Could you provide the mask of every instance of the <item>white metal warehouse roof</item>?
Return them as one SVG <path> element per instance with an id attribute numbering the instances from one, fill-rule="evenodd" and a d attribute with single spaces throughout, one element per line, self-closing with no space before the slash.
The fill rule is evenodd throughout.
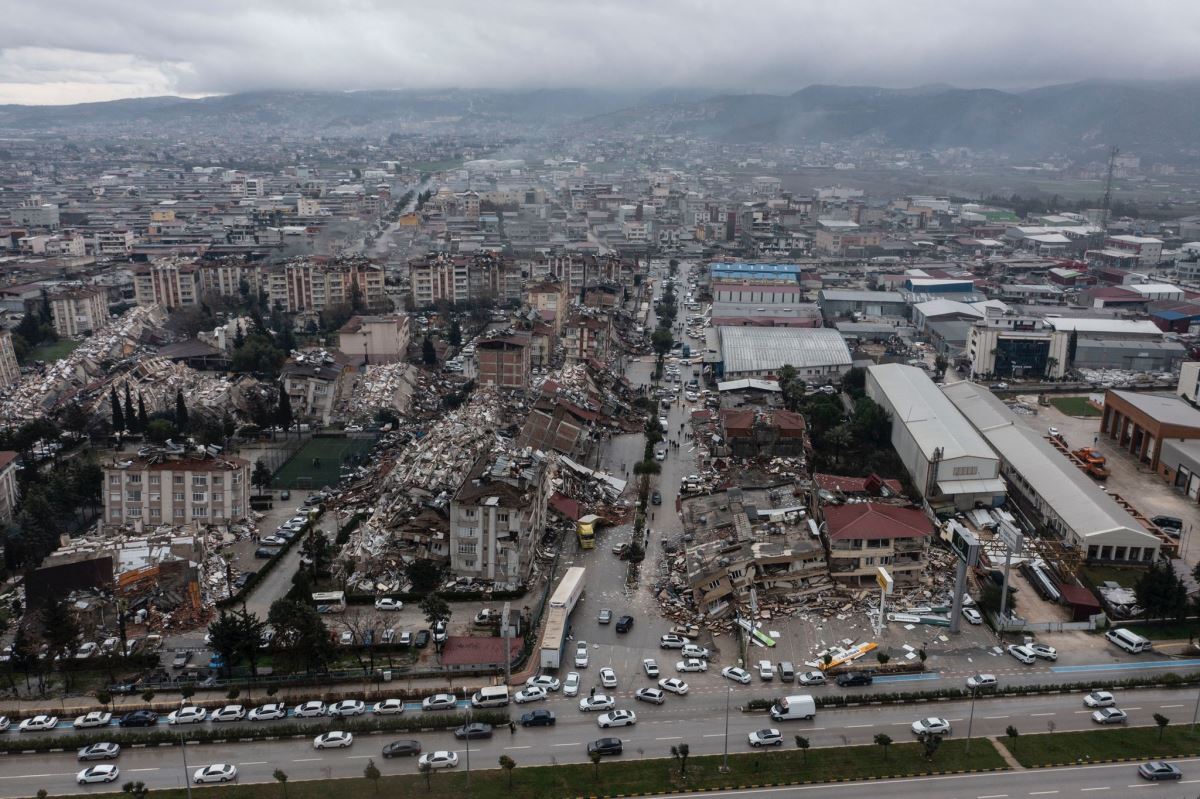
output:
<path id="1" fill-rule="evenodd" d="M 868 381 L 872 380 L 879 385 L 893 411 L 894 420 L 902 422 L 907 428 L 927 459 L 932 460 L 935 450 L 941 447 L 943 461 L 964 457 L 975 457 L 994 462 L 998 459 L 993 451 L 967 420 L 941 392 L 924 371 L 916 367 L 893 363 L 868 367 Z"/>
<path id="2" fill-rule="evenodd" d="M 738 326 L 719 326 L 717 330 L 724 370 L 727 375 L 747 372 L 776 371 L 784 365 L 790 364 L 798 369 L 834 366 L 851 366 L 851 356 L 843 338 L 837 330 L 820 328 L 798 328 Z"/>

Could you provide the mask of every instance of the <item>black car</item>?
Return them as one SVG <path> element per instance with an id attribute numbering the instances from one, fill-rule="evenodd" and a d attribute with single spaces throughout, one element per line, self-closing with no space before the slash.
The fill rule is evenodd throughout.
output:
<path id="1" fill-rule="evenodd" d="M 107 690 L 110 694 L 119 696 L 128 695 L 132 695 L 138 692 L 138 686 L 132 683 L 123 683 L 108 686 Z"/>
<path id="2" fill-rule="evenodd" d="M 837 684 L 842 687 L 863 686 L 872 684 L 873 678 L 870 674 L 862 672 L 854 672 L 838 675 L 836 679 Z"/>
<path id="3" fill-rule="evenodd" d="M 1163 515 L 1158 515 L 1151 518 L 1152 522 L 1169 535 L 1173 537 L 1178 537 L 1182 530 L 1183 522 L 1180 518 Z"/>
<path id="4" fill-rule="evenodd" d="M 652 493 L 651 500 L 652 504 L 658 506 L 662 505 L 662 496 L 660 491 L 656 490 Z"/>
<path id="5" fill-rule="evenodd" d="M 551 711 L 543 709 L 539 709 L 522 714 L 520 721 L 521 725 L 525 727 L 536 726 L 554 726 L 556 723 L 556 717 Z"/>
<path id="6" fill-rule="evenodd" d="M 280 550 L 279 548 L 261 547 L 255 550 L 254 557 L 260 559 L 270 559 L 279 554 Z"/>
<path id="7" fill-rule="evenodd" d="M 625 615 L 619 618 L 616 624 L 616 631 L 619 633 L 626 633 L 631 629 L 634 623 L 633 616 Z"/>
<path id="8" fill-rule="evenodd" d="M 420 754 L 422 750 L 420 742 L 415 740 L 397 740 L 385 746 L 382 752 L 384 758 L 389 758 L 407 756 L 415 756 Z"/>
<path id="9" fill-rule="evenodd" d="M 414 646 L 417 648 L 424 648 L 428 645 L 430 638 L 430 632 L 425 629 L 418 631 L 414 639 Z"/>
<path id="10" fill-rule="evenodd" d="M 456 739 L 486 739 L 493 737 L 493 727 L 491 724 L 479 722 L 474 722 L 458 727 L 454 732 Z"/>
<path id="11" fill-rule="evenodd" d="M 147 710 L 137 710 L 126 714 L 120 718 L 119 725 L 122 727 L 144 727 L 153 726 L 157 724 L 159 716 L 157 713 Z"/>
<path id="12" fill-rule="evenodd" d="M 603 755 L 617 755 L 622 753 L 623 749 L 622 739 L 617 738 L 607 737 L 590 742 L 587 746 L 587 751 L 589 755 L 594 752 Z"/>

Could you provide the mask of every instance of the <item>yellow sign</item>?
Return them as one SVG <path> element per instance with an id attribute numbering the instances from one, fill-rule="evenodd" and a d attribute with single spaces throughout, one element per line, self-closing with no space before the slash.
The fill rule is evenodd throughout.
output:
<path id="1" fill-rule="evenodd" d="M 878 585 L 880 586 L 884 593 L 889 595 L 893 592 L 894 582 L 892 577 L 885 567 L 879 566 L 877 570 L 876 580 Z"/>

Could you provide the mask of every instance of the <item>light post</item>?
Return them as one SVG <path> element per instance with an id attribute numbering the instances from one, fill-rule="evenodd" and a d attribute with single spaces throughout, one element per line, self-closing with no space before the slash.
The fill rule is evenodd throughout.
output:
<path id="1" fill-rule="evenodd" d="M 973 724 L 973 719 L 974 707 L 977 690 L 977 686 L 972 687 L 971 700 L 968 724 L 967 737 L 966 742 L 965 751 L 969 756 L 971 740 L 971 735 Z"/>
<path id="2" fill-rule="evenodd" d="M 468 707 L 465 712 L 464 733 L 464 737 L 466 745 L 466 784 L 469 788 L 470 780 L 470 708 Z"/>
<path id="3" fill-rule="evenodd" d="M 181 753 L 183 762 L 185 786 L 188 799 L 191 799 L 191 780 L 188 766 L 186 758 L 186 739 L 181 731 L 180 737 L 181 745 Z"/>
<path id="4" fill-rule="evenodd" d="M 1197 718 L 1200 713 L 1200 690 L 1198 690 L 1196 703 L 1195 707 L 1191 727 L 1194 732 L 1197 722 Z"/>
<path id="5" fill-rule="evenodd" d="M 730 708 L 730 702 L 732 690 L 732 686 L 727 686 L 727 696 L 725 720 L 723 765 L 719 768 L 721 773 L 729 773 L 728 758 L 728 739 Z"/>

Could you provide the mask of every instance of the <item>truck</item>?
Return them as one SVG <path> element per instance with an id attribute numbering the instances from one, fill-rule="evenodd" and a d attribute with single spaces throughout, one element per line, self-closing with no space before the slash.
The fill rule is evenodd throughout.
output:
<path id="1" fill-rule="evenodd" d="M 1111 474 L 1106 465 L 1106 457 L 1097 450 L 1089 447 L 1083 447 L 1075 450 L 1071 453 L 1083 469 L 1091 476 L 1100 480 L 1104 480 Z"/>
<path id="2" fill-rule="evenodd" d="M 550 608 L 563 608 L 568 616 L 572 612 L 584 588 L 585 567 L 568 567 L 550 599 Z"/>
<path id="3" fill-rule="evenodd" d="M 560 667 L 562 650 L 566 639 L 569 617 L 583 591 L 584 585 L 585 571 L 584 567 L 569 567 L 551 596 L 539 648 L 539 668 L 554 670 Z"/>
<path id="4" fill-rule="evenodd" d="M 577 523 L 577 534 L 580 548 L 586 550 L 595 548 L 595 525 L 601 518 L 593 514 L 589 514 L 580 518 Z"/>
<path id="5" fill-rule="evenodd" d="M 779 721 L 799 719 L 808 720 L 814 718 L 816 711 L 815 701 L 811 695 L 791 695 L 779 699 L 770 709 L 770 714 L 773 720 Z"/>
<path id="6" fill-rule="evenodd" d="M 683 358 L 691 358 L 690 344 L 683 344 L 681 356 Z"/>

